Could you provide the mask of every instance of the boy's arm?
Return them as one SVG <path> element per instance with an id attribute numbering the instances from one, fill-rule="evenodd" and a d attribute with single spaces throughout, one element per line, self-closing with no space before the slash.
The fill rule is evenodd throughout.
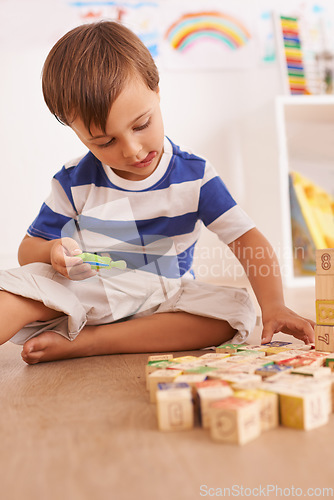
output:
<path id="1" fill-rule="evenodd" d="M 46 263 L 51 264 L 51 252 L 52 248 L 58 240 L 47 240 L 42 238 L 36 237 L 31 237 L 26 235 L 22 241 L 19 247 L 18 254 L 18 261 L 21 266 L 27 264 L 34 262 L 42 262 Z"/>
<path id="2" fill-rule="evenodd" d="M 282 282 L 279 264 L 273 248 L 263 235 L 255 228 L 249 231 L 233 242 L 229 246 L 243 266 L 259 303 L 262 313 L 263 330 L 262 335 L 262 343 L 270 342 L 274 333 L 280 332 L 290 334 L 307 343 L 314 342 L 314 322 L 310 320 L 303 318 L 292 311 L 285 306 L 284 299 Z"/>
<path id="3" fill-rule="evenodd" d="M 35 262 L 41 262 L 51 264 L 56 271 L 68 278 L 75 280 L 81 280 L 95 275 L 96 273 L 89 264 L 84 264 L 81 258 L 75 256 L 83 253 L 75 240 L 71 238 L 67 238 L 48 240 L 37 237 L 31 237 L 26 234 L 20 245 L 18 252 L 18 259 L 20 266 Z"/>

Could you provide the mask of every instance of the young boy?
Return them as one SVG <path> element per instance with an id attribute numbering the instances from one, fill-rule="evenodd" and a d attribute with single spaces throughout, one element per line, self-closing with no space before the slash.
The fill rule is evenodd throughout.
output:
<path id="1" fill-rule="evenodd" d="M 0 272 L 0 343 L 12 340 L 23 345 L 22 358 L 29 364 L 58 359 L 117 353 L 187 350 L 220 344 L 230 339 L 242 343 L 254 326 L 256 314 L 245 290 L 204 284 L 193 279 L 192 256 L 202 222 L 233 250 L 245 269 L 262 310 L 263 328 L 262 341 L 267 343 L 278 330 L 290 334 L 308 343 L 314 339 L 313 324 L 285 307 L 278 264 L 269 243 L 235 202 L 210 164 L 203 159 L 181 150 L 165 137 L 159 102 L 158 72 L 149 52 L 135 35 L 120 24 L 108 21 L 76 27 L 58 41 L 48 55 L 43 70 L 43 94 L 48 107 L 58 120 L 71 127 L 89 151 L 84 157 L 66 165 L 53 177 L 51 193 L 18 249 L 21 268 Z M 121 258 L 127 262 L 127 270 L 94 270 L 79 257 L 84 251 L 108 254 L 115 260 Z"/>

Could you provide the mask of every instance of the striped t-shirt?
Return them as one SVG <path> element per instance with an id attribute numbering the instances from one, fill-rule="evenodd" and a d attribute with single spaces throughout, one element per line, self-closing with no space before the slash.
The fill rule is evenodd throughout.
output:
<path id="1" fill-rule="evenodd" d="M 75 238 L 83 251 L 109 254 L 114 260 L 125 259 L 129 268 L 142 269 L 160 273 L 168 277 L 176 277 L 191 273 L 195 245 L 198 240 L 202 224 L 217 234 L 222 242 L 229 244 L 254 226 L 253 222 L 237 204 L 210 163 L 204 159 L 181 149 L 165 137 L 164 152 L 159 164 L 153 173 L 144 180 L 132 181 L 124 179 L 115 174 L 111 168 L 103 164 L 90 152 L 78 159 L 65 165 L 53 178 L 51 193 L 43 204 L 37 217 L 28 229 L 28 235 L 50 240 L 67 236 Z"/>

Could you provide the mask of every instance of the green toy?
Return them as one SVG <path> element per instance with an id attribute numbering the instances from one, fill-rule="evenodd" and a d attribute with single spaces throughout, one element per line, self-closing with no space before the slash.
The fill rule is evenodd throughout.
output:
<path id="1" fill-rule="evenodd" d="M 85 252 L 77 256 L 82 259 L 84 263 L 90 264 L 92 269 L 96 270 L 105 269 L 117 268 L 121 270 L 126 269 L 127 265 L 124 260 L 114 261 L 109 257 L 105 257 L 95 254 Z"/>

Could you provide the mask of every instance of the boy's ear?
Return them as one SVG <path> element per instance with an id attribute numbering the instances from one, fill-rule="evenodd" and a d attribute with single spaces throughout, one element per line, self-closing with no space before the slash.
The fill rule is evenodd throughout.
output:
<path id="1" fill-rule="evenodd" d="M 160 89 L 159 84 L 156 89 L 156 92 L 158 96 L 160 102 Z"/>

